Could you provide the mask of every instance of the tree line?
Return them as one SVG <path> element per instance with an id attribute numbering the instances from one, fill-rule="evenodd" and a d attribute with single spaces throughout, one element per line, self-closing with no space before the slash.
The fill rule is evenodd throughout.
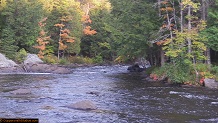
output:
<path id="1" fill-rule="evenodd" d="M 216 63 L 216 52 L 218 49 L 218 9 L 217 11 L 218 0 L 130 0 L 42 0 L 0 0 L 0 52 L 13 59 L 22 48 L 29 53 L 36 53 L 43 59 L 56 57 L 59 59 L 74 56 L 80 56 L 98 59 L 101 61 L 109 61 L 124 62 L 133 61 L 140 57 L 144 57 L 154 65 L 163 65 L 168 62 L 175 63 L 182 58 L 187 63 L 189 62 L 194 64 L 201 63 L 211 64 L 211 60 Z"/>

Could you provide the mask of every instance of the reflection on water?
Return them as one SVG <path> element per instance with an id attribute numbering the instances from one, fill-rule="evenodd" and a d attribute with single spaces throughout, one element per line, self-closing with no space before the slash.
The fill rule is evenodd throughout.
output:
<path id="1" fill-rule="evenodd" d="M 73 123 L 82 122 L 105 123 L 141 123 L 150 122 L 154 123 L 167 122 L 189 122 L 193 123 L 204 122 L 218 122 L 218 90 L 212 90 L 204 88 L 192 88 L 170 87 L 160 83 L 142 81 L 145 75 L 126 72 L 127 66 L 95 66 L 97 67 L 76 68 L 72 74 L 61 75 L 55 74 L 13 74 L 9 75 L 5 74 L 0 75 L 0 117 L 9 118 L 39 118 L 39 123 Z M 92 100 L 97 106 L 99 110 L 89 111 L 81 111 L 68 108 L 64 106 L 82 100 Z M 31 89 L 31 94 L 23 95 L 14 95 L 9 92 L 20 88 Z M 92 94 L 93 92 L 98 94 Z"/>

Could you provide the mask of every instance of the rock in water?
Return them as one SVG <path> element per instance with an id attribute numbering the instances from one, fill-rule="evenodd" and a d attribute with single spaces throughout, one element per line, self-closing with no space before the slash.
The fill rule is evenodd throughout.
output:
<path id="1" fill-rule="evenodd" d="M 141 68 L 138 64 L 134 64 L 134 65 L 128 67 L 127 70 L 129 70 L 131 72 L 141 72 L 145 70 L 145 68 Z"/>
<path id="2" fill-rule="evenodd" d="M 80 101 L 73 104 L 66 106 L 69 108 L 71 108 L 79 110 L 93 110 L 97 109 L 97 107 L 92 101 L 86 100 L 82 100 L 84 101 Z"/>
<path id="3" fill-rule="evenodd" d="M 28 89 L 19 89 L 9 92 L 16 95 L 20 95 L 31 94 L 31 91 Z"/>

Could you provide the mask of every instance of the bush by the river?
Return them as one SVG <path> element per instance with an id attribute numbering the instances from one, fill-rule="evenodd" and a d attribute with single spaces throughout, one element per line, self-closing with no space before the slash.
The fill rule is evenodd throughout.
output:
<path id="1" fill-rule="evenodd" d="M 213 79 L 218 80 L 218 66 L 208 66 L 210 65 L 200 63 L 195 65 L 183 62 L 178 62 L 174 63 L 168 63 L 161 67 L 157 67 L 151 72 L 150 77 L 154 79 L 158 80 L 158 78 L 168 78 L 168 82 L 174 83 L 187 84 L 198 85 L 202 85 L 204 81 L 205 78 L 209 78 Z M 197 71 L 198 75 L 196 77 L 196 73 Z"/>
<path id="2" fill-rule="evenodd" d="M 24 61 L 27 56 L 27 53 L 25 49 L 23 48 L 21 49 L 16 53 L 15 60 L 16 61 L 19 63 L 25 62 Z"/>

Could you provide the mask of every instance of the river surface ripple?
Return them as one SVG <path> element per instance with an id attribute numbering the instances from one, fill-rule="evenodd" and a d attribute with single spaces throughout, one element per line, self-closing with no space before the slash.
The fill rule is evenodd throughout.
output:
<path id="1" fill-rule="evenodd" d="M 145 76 L 134 73 L 128 73 L 127 66 L 117 66 L 106 66 L 84 67 L 73 69 L 74 73 L 65 75 L 55 74 L 0 74 L 0 118 L 38 118 L 40 123 L 122 123 L 171 123 L 181 123 L 185 122 L 190 123 L 218 123 L 218 90 L 214 90 L 205 88 L 193 88 L 171 87 L 159 83 L 151 82 L 147 82 L 141 79 Z M 98 110 L 88 111 L 75 110 L 68 108 L 65 106 L 82 100 L 89 100 L 97 104 Z M 23 95 L 15 95 L 9 92 L 21 88 L 31 89 L 31 94 Z"/>

